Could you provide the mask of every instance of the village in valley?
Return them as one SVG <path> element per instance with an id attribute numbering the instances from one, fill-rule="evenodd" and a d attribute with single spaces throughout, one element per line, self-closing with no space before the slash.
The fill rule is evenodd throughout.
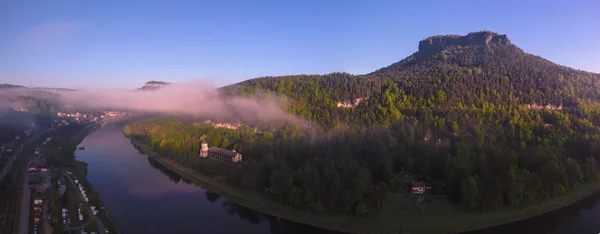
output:
<path id="1" fill-rule="evenodd" d="M 128 115 L 130 113 L 113 111 L 96 112 L 74 111 L 58 112 L 54 117 L 50 117 L 41 123 L 37 121 L 32 121 L 20 128 L 14 130 L 12 135 L 3 134 L 0 144 L 0 178 L 3 194 L 7 198 L 3 205 L 4 214 L 0 214 L 0 229 L 16 229 L 12 233 L 31 233 L 36 234 L 67 233 L 112 233 L 108 227 L 112 225 L 108 212 L 99 199 L 99 195 L 84 178 L 78 176 L 84 172 L 80 164 L 76 161 L 60 163 L 67 152 L 62 147 L 69 147 L 69 143 L 81 134 L 73 134 L 74 129 L 80 132 L 99 127 L 102 123 Z M 18 115 L 28 114 L 26 108 L 11 110 Z M 85 146 L 78 146 L 77 150 L 84 150 Z M 17 223 L 13 228 L 10 223 Z M 12 179 L 11 183 L 6 182 Z"/>

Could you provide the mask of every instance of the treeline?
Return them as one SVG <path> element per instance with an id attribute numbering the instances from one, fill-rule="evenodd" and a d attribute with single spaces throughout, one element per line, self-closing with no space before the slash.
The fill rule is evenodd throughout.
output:
<path id="1" fill-rule="evenodd" d="M 523 108 L 496 107 L 477 110 L 453 109 L 457 118 L 453 121 L 447 120 L 439 115 L 453 116 L 449 112 L 424 113 L 421 118 L 407 117 L 390 125 L 389 129 L 370 129 L 358 127 L 324 137 L 315 138 L 302 129 L 291 127 L 273 132 L 256 133 L 246 126 L 236 130 L 215 128 L 208 124 L 196 126 L 165 119 L 149 119 L 132 123 L 126 128 L 126 132 L 150 145 L 158 152 L 205 173 L 226 175 L 231 182 L 243 188 L 262 191 L 268 188 L 274 197 L 284 203 L 299 209 L 318 211 L 367 213 L 376 211 L 383 205 L 387 192 L 405 192 L 410 189 L 411 180 L 423 180 L 443 182 L 446 186 L 436 192 L 447 194 L 450 199 L 470 210 L 477 209 L 498 208 L 531 200 L 561 195 L 573 189 L 580 183 L 596 180 L 600 133 L 597 125 L 591 125 L 575 115 L 556 110 L 530 110 Z M 233 170 L 211 160 L 203 160 L 198 157 L 199 143 L 206 139 L 211 145 L 243 152 L 244 164 Z M 430 134 L 426 136 L 423 127 L 430 127 Z M 447 128 L 446 122 L 452 122 Z"/>

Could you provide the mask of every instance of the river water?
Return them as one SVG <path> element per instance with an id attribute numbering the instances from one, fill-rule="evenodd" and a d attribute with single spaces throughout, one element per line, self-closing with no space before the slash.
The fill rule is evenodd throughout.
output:
<path id="1" fill-rule="evenodd" d="M 333 234 L 334 232 L 275 218 L 238 205 L 217 194 L 189 182 L 167 169 L 137 150 L 122 133 L 120 124 L 112 124 L 103 127 L 87 136 L 81 144 L 87 148 L 82 151 L 76 151 L 77 159 L 88 163 L 88 178 L 94 187 L 100 190 L 102 200 L 124 234 L 135 234 L 139 233 L 152 234 L 174 233 L 178 234 L 205 233 L 219 233 L 294 234 L 298 233 L 321 234 Z M 475 232 L 483 234 L 500 233 L 549 233 L 560 234 L 583 233 L 600 233 L 600 222 L 597 221 L 600 216 L 600 193 L 568 207 L 537 217 Z"/>
<path id="2" fill-rule="evenodd" d="M 108 124 L 93 132 L 84 139 L 81 145 L 85 146 L 85 150 L 78 150 L 75 154 L 78 160 L 88 163 L 88 179 L 93 186 L 100 191 L 102 200 L 124 234 L 165 234 L 169 233 L 178 234 L 214 233 L 293 234 L 297 233 L 326 234 L 335 233 L 329 231 L 283 220 L 245 208 L 199 186 L 192 184 L 171 171 L 165 168 L 136 149 L 121 131 L 122 125 Z"/>

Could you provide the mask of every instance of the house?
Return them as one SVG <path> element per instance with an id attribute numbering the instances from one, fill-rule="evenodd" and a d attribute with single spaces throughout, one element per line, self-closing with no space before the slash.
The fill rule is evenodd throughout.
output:
<path id="1" fill-rule="evenodd" d="M 229 150 L 216 147 L 209 147 L 207 142 L 202 142 L 201 145 L 201 149 L 199 155 L 201 157 L 209 157 L 215 160 L 226 163 L 238 163 L 242 162 L 242 155 L 234 150 Z"/>
<path id="2" fill-rule="evenodd" d="M 33 202 L 35 207 L 36 204 L 37 205 L 41 205 L 43 201 L 42 197 L 40 196 L 36 196 L 36 198 L 35 196 Z"/>
<path id="3" fill-rule="evenodd" d="M 426 186 L 425 182 L 419 181 L 417 182 L 413 181 L 412 184 L 412 194 L 415 195 L 422 195 L 424 194 L 426 190 Z"/>

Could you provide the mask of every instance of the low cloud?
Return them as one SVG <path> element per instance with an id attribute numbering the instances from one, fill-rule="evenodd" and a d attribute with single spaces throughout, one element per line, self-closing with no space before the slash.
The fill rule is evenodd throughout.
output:
<path id="1" fill-rule="evenodd" d="M 22 89 L 10 89 L 0 92 L 0 96 L 7 96 L 24 95 L 54 100 L 64 105 L 70 105 L 83 108 L 110 109 L 123 109 L 135 111 L 154 112 L 169 114 L 181 114 L 232 121 L 252 122 L 259 121 L 282 121 L 298 123 L 296 117 L 286 113 L 283 109 L 285 105 L 279 98 L 271 95 L 258 95 L 250 97 L 229 97 L 219 93 L 211 83 L 205 80 L 198 80 L 193 82 L 171 84 L 156 90 L 144 91 L 121 91 L 99 90 L 65 91 L 50 91 L 59 94 L 54 97 L 37 89 L 26 88 Z"/>

